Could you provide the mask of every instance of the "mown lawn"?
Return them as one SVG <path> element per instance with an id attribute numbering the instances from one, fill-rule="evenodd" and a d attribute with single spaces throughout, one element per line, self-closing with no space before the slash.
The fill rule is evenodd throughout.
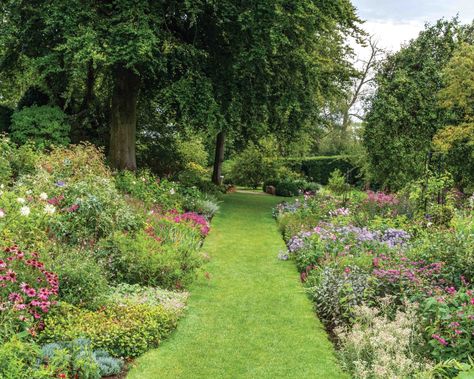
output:
<path id="1" fill-rule="evenodd" d="M 129 375 L 128 379 L 167 378 L 206 378 L 210 379 L 221 378 L 345 378 L 336 364 L 333 348 L 322 326 L 314 314 L 311 303 L 304 293 L 293 263 L 278 261 L 276 257 L 279 250 L 285 248 L 271 215 L 271 209 L 280 199 L 270 196 L 238 193 L 226 196 L 220 212 L 213 222 L 213 229 L 203 249 L 213 257 L 205 269 L 210 273 L 210 279 L 200 279 L 192 287 L 192 295 L 187 315 L 171 338 L 158 349 L 150 352 L 139 359 Z"/>

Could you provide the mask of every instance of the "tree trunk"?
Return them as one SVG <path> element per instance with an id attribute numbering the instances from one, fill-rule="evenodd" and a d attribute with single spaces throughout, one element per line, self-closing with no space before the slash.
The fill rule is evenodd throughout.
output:
<path id="1" fill-rule="evenodd" d="M 137 105 L 140 86 L 140 80 L 139 76 L 129 69 L 123 68 L 115 69 L 114 88 L 112 97 L 110 130 L 110 139 L 109 158 L 112 167 L 121 170 L 136 170 L 136 154 L 135 150 L 137 117 Z"/>
<path id="2" fill-rule="evenodd" d="M 214 167 L 213 171 L 212 180 L 214 184 L 218 185 L 222 184 L 222 164 L 224 160 L 224 153 L 226 132 L 222 131 L 217 134 L 216 141 L 215 158 L 214 163 Z"/>

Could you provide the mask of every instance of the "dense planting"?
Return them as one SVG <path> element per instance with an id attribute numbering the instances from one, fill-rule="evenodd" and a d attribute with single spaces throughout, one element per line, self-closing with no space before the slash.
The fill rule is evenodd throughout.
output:
<path id="1" fill-rule="evenodd" d="M 274 213 L 287 243 L 288 250 L 279 254 L 280 259 L 291 259 L 295 261 L 308 295 L 313 299 L 318 315 L 335 337 L 342 365 L 355 378 L 379 378 L 454 377 L 461 371 L 472 370 L 474 323 L 474 219 L 473 198 L 448 202 L 442 206 L 451 210 L 452 219 L 434 219 L 408 197 L 377 192 L 352 192 L 339 195 L 326 189 L 290 203 L 283 203 L 276 208 Z"/>
<path id="2" fill-rule="evenodd" d="M 196 189 L 186 188 L 177 183 L 159 179 L 147 172 L 115 174 L 105 166 L 102 152 L 89 144 L 53 149 L 48 153 L 26 146 L 18 148 L 3 137 L 1 163 L 10 170 L 2 172 L 0 198 L 0 340 L 3 345 L 0 352 L 0 378 L 92 378 L 121 373 L 125 359 L 135 357 L 158 345 L 176 326 L 186 304 L 187 293 L 183 291 L 196 275 L 204 260 L 198 250 L 209 231 L 209 219 L 217 209 L 216 201 Z"/>

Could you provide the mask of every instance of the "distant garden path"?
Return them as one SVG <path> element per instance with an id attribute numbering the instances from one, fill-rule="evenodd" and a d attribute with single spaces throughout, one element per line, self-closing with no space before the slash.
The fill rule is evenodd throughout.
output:
<path id="1" fill-rule="evenodd" d="M 310 301 L 303 292 L 293 263 L 277 261 L 277 252 L 285 247 L 271 216 L 271 208 L 280 200 L 271 196 L 238 193 L 226 196 L 220 212 L 213 221 L 213 230 L 205 243 L 204 250 L 212 256 L 212 260 L 206 267 L 211 276 L 210 280 L 202 279 L 194 285 L 187 315 L 181 322 L 175 334 L 158 349 L 150 352 L 138 360 L 135 367 L 129 375 L 129 379 L 180 378 L 187 379 L 250 378 L 254 379 L 271 378 L 310 378 L 321 379 L 344 378 L 336 364 L 332 347 L 323 328 L 314 315 Z"/>

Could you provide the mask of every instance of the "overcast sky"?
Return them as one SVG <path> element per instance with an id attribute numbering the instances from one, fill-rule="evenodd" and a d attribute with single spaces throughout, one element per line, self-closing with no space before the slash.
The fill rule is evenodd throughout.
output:
<path id="1" fill-rule="evenodd" d="M 381 46 L 387 49 L 394 50 L 398 50 L 401 44 L 413 38 L 415 38 L 426 22 L 434 22 L 442 17 L 451 18 L 459 14 L 460 19 L 467 24 L 474 20 L 474 0 L 352 0 L 358 11 L 359 16 L 366 21 L 363 27 L 371 34 L 375 35 Z"/>

